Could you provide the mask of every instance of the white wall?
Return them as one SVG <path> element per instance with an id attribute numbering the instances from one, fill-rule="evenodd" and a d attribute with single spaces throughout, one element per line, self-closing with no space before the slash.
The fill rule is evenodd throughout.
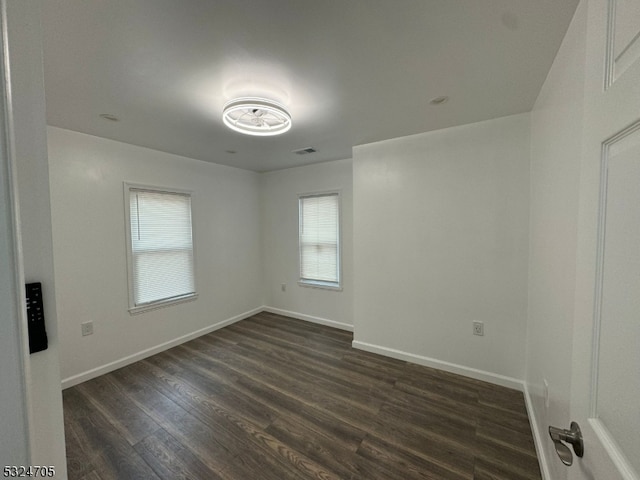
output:
<path id="1" fill-rule="evenodd" d="M 352 330 L 353 320 L 353 257 L 352 246 L 353 240 L 352 161 L 348 159 L 266 173 L 262 175 L 262 202 L 264 281 L 266 304 L 276 311 L 287 312 L 301 318 Z M 298 194 L 327 191 L 341 190 L 341 226 L 343 291 L 335 291 L 301 286 L 297 284 L 299 276 L 298 241 Z M 287 283 L 286 292 L 281 290 L 281 283 Z"/>
<path id="2" fill-rule="evenodd" d="M 153 352 L 164 344 L 248 313 L 262 305 L 259 174 L 204 162 L 53 127 L 48 128 L 50 160 L 54 251 L 56 264 L 56 286 L 62 348 L 60 359 L 62 376 L 68 386 L 96 375 L 134 359 Z M 196 287 L 199 293 L 197 300 L 131 316 L 128 311 L 128 303 L 123 184 L 129 182 L 191 190 L 196 254 Z M 94 335 L 82 337 L 80 323 L 94 321 Z"/>
<path id="3" fill-rule="evenodd" d="M 60 341 L 56 315 L 52 237 L 47 156 L 44 86 L 42 60 L 42 43 L 40 25 L 40 2 L 33 0 L 25 0 L 18 2 L 6 2 L 10 62 L 11 66 L 10 79 L 12 91 L 12 113 L 14 124 L 14 145 L 21 242 L 20 256 L 25 282 L 41 282 L 43 286 L 43 298 L 45 319 L 49 342 L 49 349 L 27 357 L 25 368 L 27 387 L 27 404 L 30 426 L 31 465 L 55 465 L 57 478 L 66 478 L 66 467 L 59 362 Z"/>
<path id="4" fill-rule="evenodd" d="M 529 114 L 523 114 L 355 147 L 353 160 L 354 192 L 355 346 L 435 365 L 516 386 L 514 379 L 523 379 L 527 292 L 529 162 Z M 485 337 L 472 336 L 472 320 L 484 321 Z"/>
<path id="5" fill-rule="evenodd" d="M 546 458 L 553 479 L 567 478 L 567 469 L 557 459 L 553 446 L 546 433 L 548 425 L 565 425 L 570 417 L 571 373 L 577 238 L 578 200 L 584 91 L 586 2 L 581 2 L 531 114 L 531 195 L 530 228 L 529 295 L 526 382 L 537 428 L 544 446 L 542 453 Z M 550 407 L 546 409 L 543 395 L 543 379 L 549 382 Z"/>

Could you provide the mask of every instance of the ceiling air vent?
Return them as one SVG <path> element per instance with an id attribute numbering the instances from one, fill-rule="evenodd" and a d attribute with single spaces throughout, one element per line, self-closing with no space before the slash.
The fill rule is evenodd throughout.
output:
<path id="1" fill-rule="evenodd" d="M 309 148 L 305 148 L 298 150 L 294 151 L 293 153 L 300 155 L 311 154 L 309 153 L 314 153 L 318 150 L 313 149 L 315 148 L 307 147 Z"/>

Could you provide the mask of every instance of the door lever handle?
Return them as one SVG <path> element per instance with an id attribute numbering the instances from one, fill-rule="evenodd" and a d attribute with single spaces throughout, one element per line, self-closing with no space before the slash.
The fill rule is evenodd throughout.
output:
<path id="1" fill-rule="evenodd" d="M 549 426 L 549 433 L 556 449 L 556 452 L 564 465 L 571 466 L 573 462 L 573 456 L 570 449 L 563 442 L 569 443 L 578 457 L 583 457 L 584 453 L 584 443 L 579 425 L 575 422 L 571 422 L 570 429 L 561 429 L 553 426 Z"/>

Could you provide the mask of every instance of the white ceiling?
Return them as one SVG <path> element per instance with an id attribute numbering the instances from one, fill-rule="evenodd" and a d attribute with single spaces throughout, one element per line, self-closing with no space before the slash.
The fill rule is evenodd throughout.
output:
<path id="1" fill-rule="evenodd" d="M 578 0 L 43 0 L 44 58 L 48 124 L 202 160 L 258 171 L 266 171 L 351 156 L 351 146 L 529 111 L 547 74 Z M 248 137 L 227 129 L 220 118 L 223 104 L 238 96 L 268 97 L 287 106 L 293 118 L 293 130 L 279 137 Z M 319 152 L 299 157 L 291 151 L 311 146 Z M 451 99 L 440 106 L 429 105 L 429 100 L 445 94 Z M 121 119 L 116 123 L 98 117 L 105 112 Z"/>

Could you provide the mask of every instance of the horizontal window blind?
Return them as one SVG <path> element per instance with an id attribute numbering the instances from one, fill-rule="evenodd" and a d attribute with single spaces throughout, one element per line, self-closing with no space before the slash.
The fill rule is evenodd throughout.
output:
<path id="1" fill-rule="evenodd" d="M 154 302 L 172 299 L 195 293 L 191 209 L 191 197 L 187 194 L 145 190 L 130 188 L 130 226 L 134 306 L 140 306 Z"/>
<path id="2" fill-rule="evenodd" d="M 300 275 L 302 281 L 307 280 L 339 284 L 339 202 L 337 193 L 303 196 L 299 197 L 300 229 L 299 235 L 300 247 Z"/>

